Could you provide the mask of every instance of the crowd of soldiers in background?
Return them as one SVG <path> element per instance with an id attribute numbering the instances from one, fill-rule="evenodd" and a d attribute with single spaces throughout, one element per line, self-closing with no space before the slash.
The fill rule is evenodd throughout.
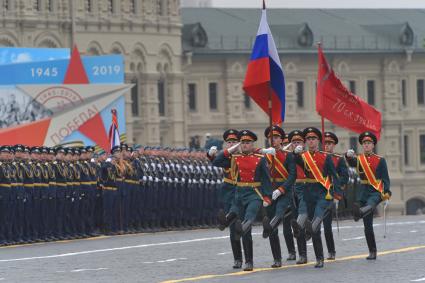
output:
<path id="1" fill-rule="evenodd" d="M 153 147 L 133 147 L 123 144 L 112 149 L 110 154 L 103 153 L 95 154 L 93 147 L 59 147 L 55 148 L 41 147 L 28 147 L 24 145 L 0 146 L 0 224 L 0 245 L 7 245 L 88 237 L 102 234 L 113 235 L 126 233 L 162 231 L 172 229 L 186 229 L 213 226 L 217 225 L 216 215 L 220 207 L 218 191 L 222 178 L 221 168 L 212 167 L 204 152 L 185 149 L 176 149 Z"/>

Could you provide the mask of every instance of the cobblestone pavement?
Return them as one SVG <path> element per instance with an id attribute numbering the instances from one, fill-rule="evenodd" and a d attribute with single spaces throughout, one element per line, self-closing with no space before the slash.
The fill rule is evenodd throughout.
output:
<path id="1" fill-rule="evenodd" d="M 109 237 L 101 237 L 83 240 L 67 241 L 0 248 L 0 281 L 7 282 L 160 282 L 164 281 L 177 282 L 193 281 L 198 282 L 282 282 L 311 282 L 315 281 L 326 282 L 425 282 L 425 216 L 401 216 L 388 218 L 387 237 L 383 238 L 384 229 L 382 218 L 376 218 L 375 230 L 379 255 L 375 262 L 366 261 L 367 248 L 361 222 L 346 221 L 340 222 L 340 236 L 334 231 L 337 254 L 337 261 L 325 264 L 324 268 L 320 270 L 313 269 L 312 262 L 303 266 L 297 266 L 292 262 L 284 262 L 282 269 L 269 269 L 272 260 L 269 243 L 261 237 L 261 227 L 254 227 L 254 253 L 255 271 L 250 273 L 234 271 L 231 267 L 233 263 L 227 231 L 223 232 L 213 229 L 168 232 L 148 234 L 138 234 Z M 314 260 L 311 240 L 308 244 L 309 259 Z M 283 237 L 281 237 L 283 256 L 287 255 Z"/>

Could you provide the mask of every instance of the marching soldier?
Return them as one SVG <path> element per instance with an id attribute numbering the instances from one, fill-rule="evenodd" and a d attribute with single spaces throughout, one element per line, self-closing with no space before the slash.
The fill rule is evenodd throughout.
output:
<path id="1" fill-rule="evenodd" d="M 234 199 L 236 187 L 234 186 L 236 185 L 234 173 L 230 167 L 223 169 L 224 173 L 223 181 L 220 187 L 219 193 L 221 202 L 223 206 L 223 210 L 225 214 L 228 214 Z M 238 269 L 242 267 L 243 260 L 242 259 L 242 251 L 240 239 L 239 240 L 235 238 L 235 226 L 233 222 L 229 227 L 230 233 L 230 241 L 234 259 L 234 263 L 233 268 Z M 224 144 L 222 148 L 227 149 L 233 146 L 239 142 L 238 137 L 238 130 L 230 129 L 224 132 L 223 136 Z M 217 150 L 217 146 L 213 146 L 208 150 L 207 156 L 210 160 L 214 160 L 216 156 Z M 226 227 L 220 225 L 220 230 L 222 230 Z"/>
<path id="2" fill-rule="evenodd" d="M 354 220 L 357 221 L 361 218 L 363 219 L 365 235 L 369 251 L 369 256 L 365 259 L 370 260 L 376 260 L 377 252 L 375 237 L 373 227 L 373 213 L 378 204 L 383 201 L 388 201 L 392 194 L 390 190 L 390 181 L 386 161 L 383 157 L 379 156 L 374 153 L 374 149 L 377 143 L 377 138 L 372 132 L 364 132 L 359 137 L 359 142 L 363 148 L 363 154 L 355 155 L 354 150 L 351 149 L 347 151 L 347 161 L 351 167 L 356 167 L 361 180 L 361 190 L 357 198 L 357 202 L 353 206 L 353 212 Z"/>
<path id="3" fill-rule="evenodd" d="M 348 170 L 345 158 L 342 156 L 334 153 L 334 149 L 338 142 L 338 137 L 334 133 L 330 132 L 324 132 L 324 146 L 325 152 L 331 155 L 336 169 L 338 180 L 339 185 L 341 189 L 348 183 L 349 179 Z M 335 256 L 336 252 L 332 229 L 332 219 L 333 217 L 332 210 L 328 210 L 323 220 L 324 232 L 326 241 L 326 245 L 328 250 L 328 260 L 335 260 Z M 339 200 L 335 199 L 336 209 L 338 209 Z"/>
<path id="4" fill-rule="evenodd" d="M 272 144 L 275 150 L 275 154 L 265 154 L 270 170 L 270 174 L 272 178 L 273 194 L 272 193 L 273 205 L 267 208 L 267 212 L 268 216 L 264 217 L 263 222 L 263 237 L 269 239 L 274 261 L 271 267 L 276 268 L 282 266 L 282 259 L 280 241 L 278 234 L 278 225 L 292 214 L 293 204 L 292 191 L 294 183 L 296 179 L 296 171 L 292 153 L 282 149 L 281 145 L 285 134 L 284 130 L 278 126 L 267 127 L 264 134 L 266 138 L 272 137 Z M 295 248 L 292 231 L 289 236 L 284 227 L 284 233 L 290 260 L 295 256 Z M 291 229 L 290 225 L 289 230 Z"/>
<path id="5" fill-rule="evenodd" d="M 315 268 L 322 268 L 324 264 L 323 249 L 321 237 L 321 223 L 325 214 L 331 207 L 333 198 L 341 199 L 340 193 L 331 191 L 332 184 L 334 184 L 334 190 L 339 188 L 337 181 L 335 168 L 331 156 L 325 153 L 319 152 L 319 142 L 322 136 L 320 131 L 316 128 L 310 127 L 304 130 L 303 134 L 307 143 L 308 151 L 303 151 L 302 146 L 297 146 L 294 151 L 296 155 L 296 162 L 303 167 L 306 177 L 305 181 L 306 185 L 304 192 L 304 200 L 307 206 L 308 219 L 303 215 L 304 223 L 300 223 L 296 222 L 295 228 L 299 230 L 304 226 L 307 232 L 312 236 L 314 249 L 316 257 L 316 263 Z"/>
<path id="6" fill-rule="evenodd" d="M 291 227 L 293 227 L 294 233 L 294 237 L 296 237 L 299 255 L 299 258 L 296 264 L 307 264 L 307 248 L 304 227 L 301 227 L 301 229 L 297 229 L 297 222 L 304 223 L 307 218 L 307 208 L 304 199 L 305 182 L 306 176 L 303 167 L 296 163 L 296 175 L 297 175 L 293 190 L 294 210 L 294 214 L 291 220 Z M 298 146 L 304 149 L 304 137 L 302 131 L 298 130 L 293 130 L 288 134 L 288 139 L 291 144 L 291 150 L 293 151 Z"/>
<path id="7" fill-rule="evenodd" d="M 230 168 L 234 171 L 236 183 L 235 199 L 230 211 L 226 216 L 223 212 L 219 217 L 219 223 L 227 228 L 239 215 L 243 221 L 236 219 L 235 228 L 236 239 L 243 235 L 243 243 L 246 263 L 244 271 L 253 271 L 253 245 L 251 232 L 251 228 L 259 210 L 262 206 L 266 207 L 271 204 L 271 187 L 270 176 L 266 160 L 263 155 L 255 153 L 254 143 L 257 139 L 257 135 L 248 130 L 242 130 L 238 135 L 240 142 L 233 146 L 220 152 L 214 160 L 212 165 L 224 168 Z"/>

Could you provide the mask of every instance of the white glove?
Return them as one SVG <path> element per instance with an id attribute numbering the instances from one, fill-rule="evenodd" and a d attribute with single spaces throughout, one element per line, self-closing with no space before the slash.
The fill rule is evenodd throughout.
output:
<path id="1" fill-rule="evenodd" d="M 299 145 L 295 148 L 294 153 L 297 154 L 298 154 L 302 152 L 303 151 L 303 147 L 300 145 Z"/>
<path id="2" fill-rule="evenodd" d="M 275 200 L 280 196 L 282 195 L 281 191 L 277 189 L 278 190 L 274 190 L 272 194 L 272 199 Z"/>
<path id="3" fill-rule="evenodd" d="M 269 203 L 265 201 L 263 201 L 263 207 L 268 207 L 269 205 Z"/>
<path id="4" fill-rule="evenodd" d="M 351 158 L 355 156 L 355 151 L 353 149 L 349 149 L 346 154 L 348 158 L 349 157 Z"/>
<path id="5" fill-rule="evenodd" d="M 272 147 L 268 147 L 270 148 L 263 148 L 259 151 L 263 154 L 268 154 L 275 155 L 276 153 L 276 149 Z"/>
<path id="6" fill-rule="evenodd" d="M 209 149 L 208 154 L 209 156 L 213 156 L 217 153 L 218 149 L 217 151 L 217 146 L 213 146 Z"/>
<path id="7" fill-rule="evenodd" d="M 228 148 L 228 152 L 231 154 L 235 153 L 235 152 L 239 151 L 240 147 L 240 143 L 238 143 L 232 146 L 233 147 Z"/>

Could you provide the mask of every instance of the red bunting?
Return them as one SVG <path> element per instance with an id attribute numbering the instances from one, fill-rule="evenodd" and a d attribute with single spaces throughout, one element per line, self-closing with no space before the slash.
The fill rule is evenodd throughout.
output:
<path id="1" fill-rule="evenodd" d="M 316 110 L 320 116 L 327 119 L 337 125 L 355 132 L 360 133 L 367 131 L 374 133 L 379 140 L 381 129 L 381 113 L 376 109 L 364 101 L 359 97 L 350 92 L 342 83 L 328 64 L 320 46 L 318 49 L 319 57 L 318 61 L 319 66 L 318 71 L 316 105 Z"/>

